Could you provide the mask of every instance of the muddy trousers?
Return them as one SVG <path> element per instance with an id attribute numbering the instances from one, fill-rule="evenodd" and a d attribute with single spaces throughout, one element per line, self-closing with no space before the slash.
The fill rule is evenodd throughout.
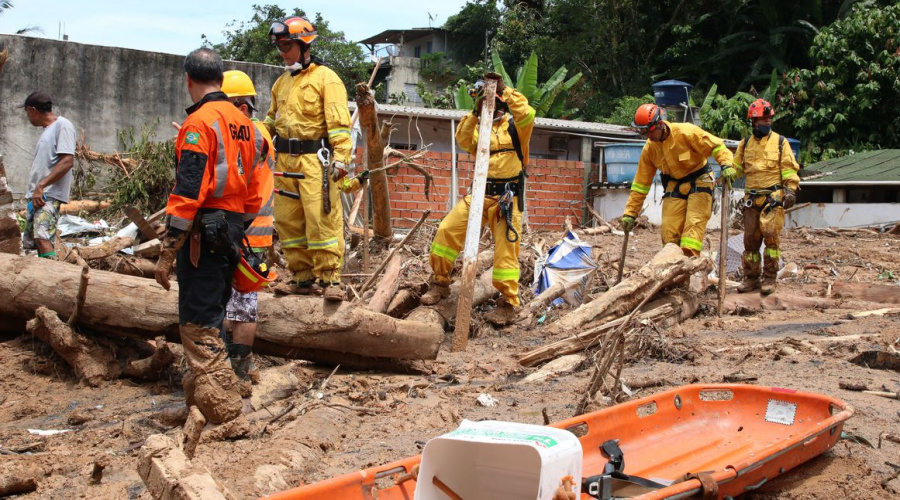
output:
<path id="1" fill-rule="evenodd" d="M 324 213 L 323 180 L 323 167 L 314 153 L 294 157 L 279 153 L 275 171 L 304 173 L 306 179 L 275 178 L 275 187 L 282 190 L 300 194 L 300 201 L 276 194 L 274 208 L 275 224 L 281 243 L 283 253 L 295 281 L 300 282 L 319 280 L 328 283 L 338 283 L 342 279 L 340 274 L 344 250 L 343 219 L 339 185 L 342 181 L 329 181 L 330 213 Z"/>
<path id="2" fill-rule="evenodd" d="M 183 384 L 188 405 L 196 405 L 211 423 L 220 423 L 232 420 L 241 414 L 241 398 L 237 391 L 237 380 L 227 359 L 226 347 L 221 335 L 226 305 L 231 295 L 233 273 L 237 265 L 236 252 L 212 252 L 207 245 L 202 244 L 197 267 L 190 262 L 190 240 L 179 251 L 176 268 L 179 288 L 179 331 L 190 373 L 185 375 Z M 228 232 L 233 243 L 238 243 L 244 234 L 240 223 L 229 223 Z"/>
<path id="3" fill-rule="evenodd" d="M 764 281 L 775 282 L 781 256 L 780 243 L 780 235 L 784 225 L 784 209 L 780 206 L 771 209 L 764 214 L 761 209 L 765 201 L 766 196 L 758 196 L 753 199 L 753 206 L 743 208 L 744 243 L 744 251 L 742 255 L 742 268 L 745 279 L 752 280 L 759 279 L 762 266 L 762 276 Z M 763 242 L 765 243 L 764 259 L 760 259 L 760 249 Z"/>
<path id="4" fill-rule="evenodd" d="M 518 295 L 519 265 L 519 241 L 511 242 L 507 240 L 507 221 L 500 216 L 498 197 L 485 197 L 482 215 L 482 226 L 490 228 L 495 242 L 493 275 L 492 279 L 493 285 L 513 307 L 518 307 L 520 303 Z M 432 244 L 430 254 L 430 263 L 434 274 L 433 278 L 436 283 L 449 285 L 451 272 L 455 262 L 465 243 L 471 196 L 466 196 L 442 220 Z M 511 202 L 513 213 L 511 220 L 516 233 L 521 234 L 522 215 L 517 206 L 517 199 Z"/>
<path id="5" fill-rule="evenodd" d="M 688 256 L 695 256 L 700 254 L 707 225 L 712 213 L 712 195 L 706 192 L 689 192 L 691 187 L 689 183 L 682 183 L 680 193 L 687 196 L 687 200 L 672 196 L 664 198 L 662 208 L 661 236 L 663 244 L 674 243 L 680 246 L 684 254 Z M 696 182 L 696 186 L 710 189 L 714 188 L 714 181 L 704 176 Z M 667 192 L 675 188 L 675 181 L 670 181 L 667 187 Z"/>

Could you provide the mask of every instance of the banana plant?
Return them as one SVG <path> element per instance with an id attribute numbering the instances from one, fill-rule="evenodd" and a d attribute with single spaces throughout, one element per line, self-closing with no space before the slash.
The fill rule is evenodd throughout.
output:
<path id="1" fill-rule="evenodd" d="M 574 108 L 567 108 L 566 103 L 568 96 L 568 91 L 580 81 L 583 76 L 580 72 L 566 80 L 568 71 L 563 65 L 541 86 L 538 82 L 538 59 L 536 53 L 532 52 L 525 64 L 516 71 L 516 79 L 514 83 L 496 51 L 491 53 L 494 71 L 502 76 L 505 85 L 516 88 L 520 92 L 528 99 L 531 106 L 535 109 L 537 117 L 561 118 L 573 116 L 578 110 Z M 474 105 L 466 87 L 461 82 L 456 94 L 456 104 L 458 109 L 469 109 Z"/>

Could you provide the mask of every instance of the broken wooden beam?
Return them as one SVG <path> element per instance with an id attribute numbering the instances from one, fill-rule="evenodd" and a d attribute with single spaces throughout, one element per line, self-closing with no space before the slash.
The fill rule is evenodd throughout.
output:
<path id="1" fill-rule="evenodd" d="M 709 258 L 703 256 L 697 257 L 687 257 L 677 245 L 669 243 L 645 265 L 596 299 L 566 314 L 550 327 L 551 333 L 578 331 L 586 324 L 595 321 L 606 321 L 624 316 L 632 312 L 636 306 L 651 294 L 659 290 L 661 285 L 669 285 L 683 282 L 692 274 L 699 272 L 707 273 L 711 269 L 713 264 Z"/>
<path id="2" fill-rule="evenodd" d="M 140 450 L 140 457 L 138 465 L 138 472 L 146 487 L 149 494 L 155 499 L 208 500 L 230 500 L 236 498 L 222 485 L 217 482 L 206 467 L 199 463 L 193 463 L 179 448 L 174 440 L 165 435 L 155 434 L 148 437 Z"/>
<path id="3" fill-rule="evenodd" d="M 576 353 L 594 346 L 599 342 L 605 333 L 622 325 L 625 321 L 626 317 L 621 317 L 577 333 L 569 337 L 535 349 L 524 354 L 519 357 L 519 363 L 525 366 L 534 366 L 564 355 Z M 700 303 L 700 297 L 696 294 L 686 290 L 675 290 L 666 295 L 647 304 L 643 310 L 647 311 L 634 317 L 636 321 L 649 321 L 658 322 L 663 327 L 668 327 L 691 318 L 698 310 Z"/>
<path id="4" fill-rule="evenodd" d="M 398 289 L 400 272 L 402 268 L 402 259 L 399 253 L 395 253 L 389 258 L 388 263 L 373 296 L 369 299 L 367 307 L 374 312 L 384 313 L 391 300 Z"/>
<path id="5" fill-rule="evenodd" d="M 120 237 L 118 236 L 97 245 L 78 247 L 78 253 L 85 261 L 89 261 L 104 258 L 113 255 L 122 250 L 131 246 L 134 242 L 133 238 L 129 237 Z M 77 259 L 74 254 L 70 252 L 64 260 L 69 263 L 77 263 Z"/>
<path id="6" fill-rule="evenodd" d="M 496 88 L 497 84 L 496 80 L 490 79 L 485 82 L 479 121 L 473 179 L 465 241 L 462 254 L 462 267 L 455 325 L 452 346 L 452 351 L 462 351 L 466 350 L 471 322 L 474 286 L 476 275 L 476 261 L 481 233 L 483 211 L 490 157 L 491 130 L 493 122 Z"/>

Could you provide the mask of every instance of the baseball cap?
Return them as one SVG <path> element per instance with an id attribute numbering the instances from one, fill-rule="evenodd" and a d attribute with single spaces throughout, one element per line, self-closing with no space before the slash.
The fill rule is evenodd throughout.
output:
<path id="1" fill-rule="evenodd" d="M 50 97 L 47 93 L 38 91 L 32 93 L 27 97 L 23 106 L 24 107 L 46 108 L 48 106 L 52 105 L 52 101 Z"/>

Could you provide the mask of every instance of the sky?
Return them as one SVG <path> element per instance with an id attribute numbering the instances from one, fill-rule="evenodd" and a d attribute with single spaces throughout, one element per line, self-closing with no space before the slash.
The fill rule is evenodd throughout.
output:
<path id="1" fill-rule="evenodd" d="M 369 0 L 309 1 L 294 4 L 276 0 L 250 0 L 186 1 L 166 0 L 144 1 L 123 0 L 117 1 L 95 0 L 12 0 L 13 7 L 0 15 L 0 33 L 9 34 L 30 26 L 39 26 L 42 30 L 28 35 L 60 40 L 61 32 L 68 35 L 69 42 L 121 47 L 176 54 L 186 54 L 201 45 L 203 33 L 213 43 L 223 42 L 222 31 L 234 20 L 243 21 L 251 19 L 253 4 L 277 4 L 287 12 L 296 7 L 304 9 L 310 17 L 319 12 L 334 31 L 343 31 L 348 40 L 360 40 L 387 30 L 429 26 L 429 13 L 434 18 L 430 26 L 438 27 L 465 5 L 467 0 L 400 0 L 378 1 Z"/>

